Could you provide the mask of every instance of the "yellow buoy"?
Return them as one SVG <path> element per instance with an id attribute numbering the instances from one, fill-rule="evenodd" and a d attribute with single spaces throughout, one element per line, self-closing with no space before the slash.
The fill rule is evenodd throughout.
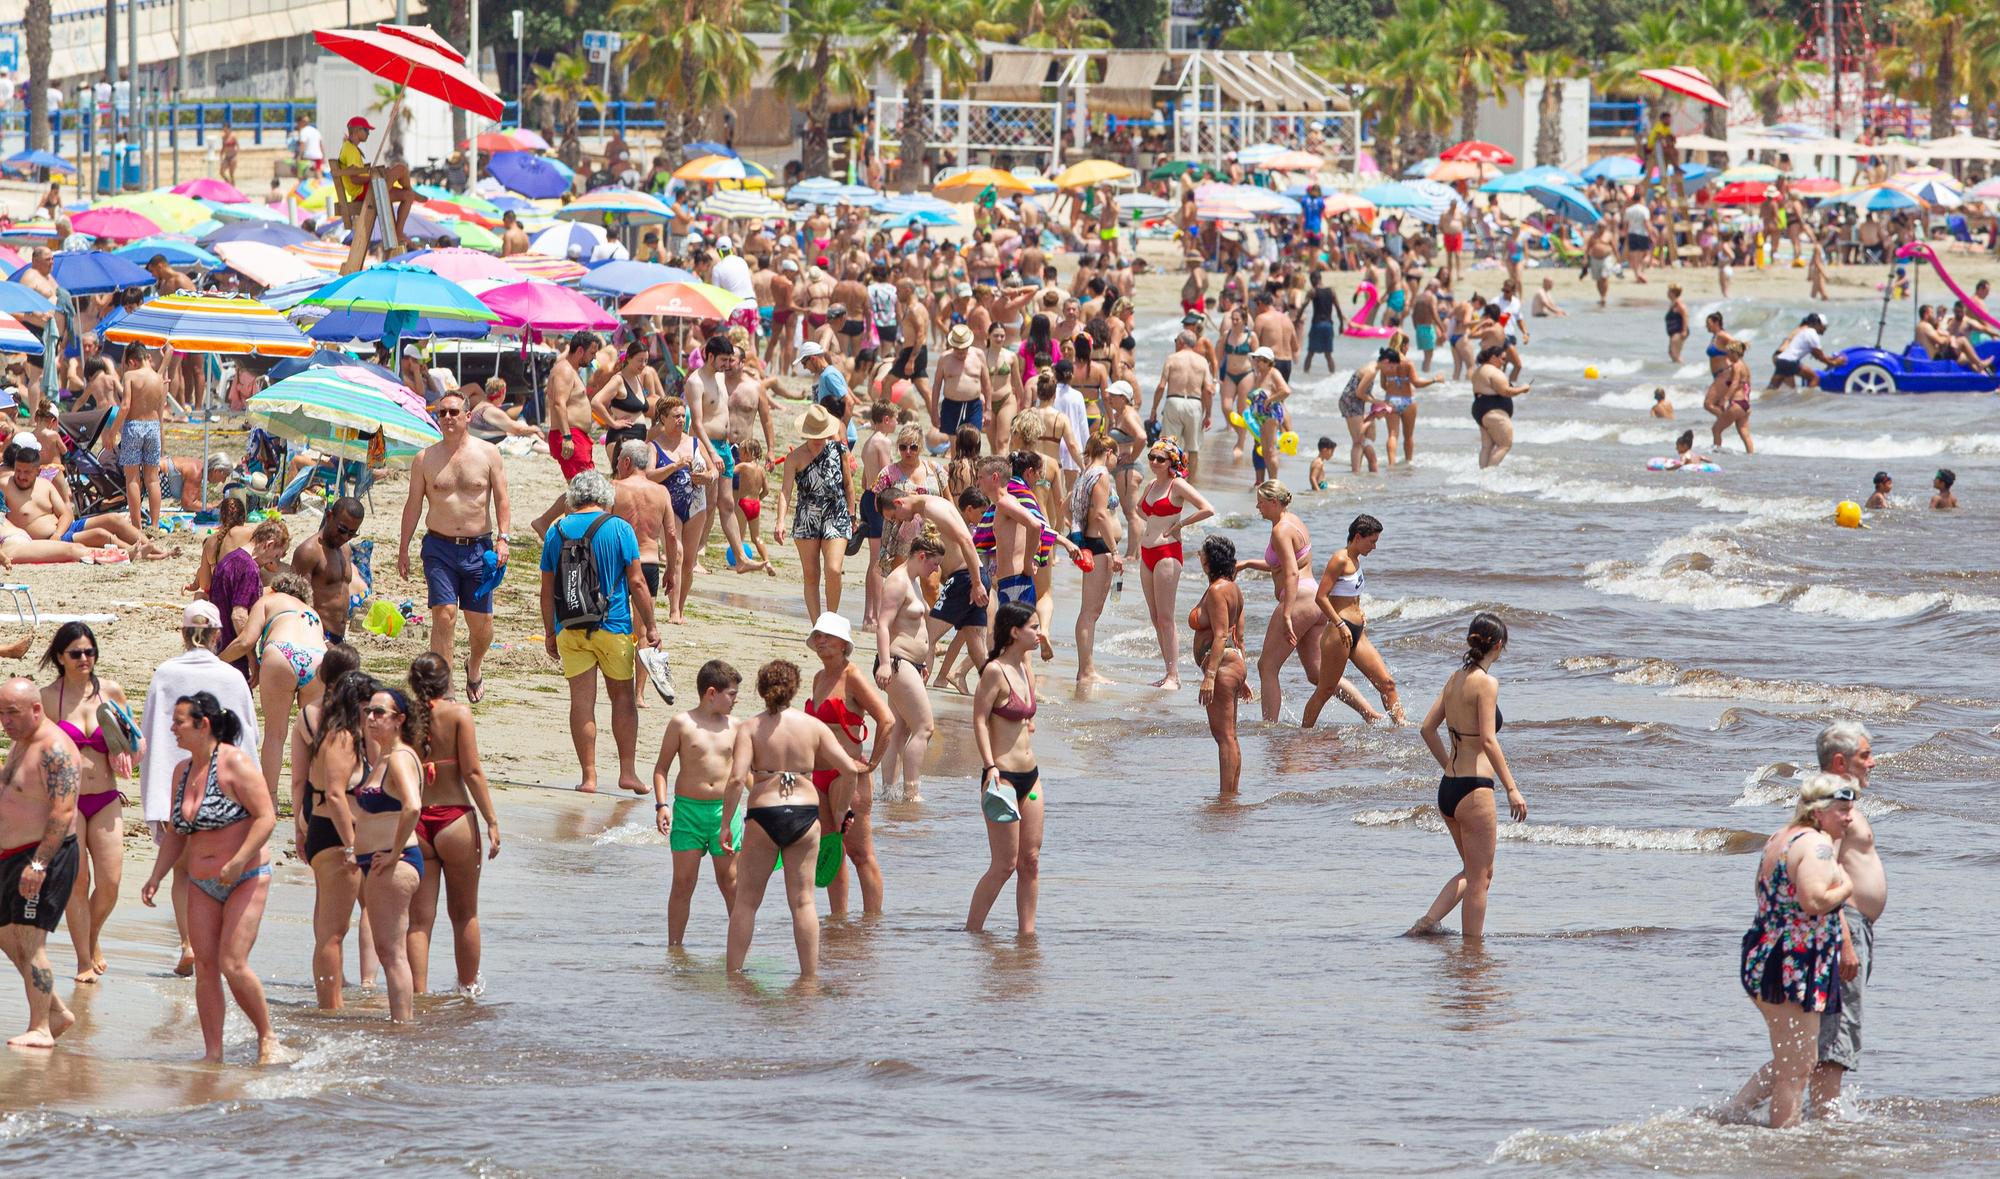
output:
<path id="1" fill-rule="evenodd" d="M 1595 366 L 1587 366 L 1584 371 L 1584 377 L 1589 380 L 1595 380 L 1600 378 L 1600 370 Z"/>
<path id="2" fill-rule="evenodd" d="M 1860 528 L 1862 523 L 1862 514 L 1860 506 L 1852 501 L 1842 501 L 1836 506 L 1835 521 L 1839 526 L 1847 528 Z"/>

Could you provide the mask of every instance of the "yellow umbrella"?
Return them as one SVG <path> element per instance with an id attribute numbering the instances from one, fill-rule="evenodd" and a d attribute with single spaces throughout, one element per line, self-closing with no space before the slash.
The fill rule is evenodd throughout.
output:
<path id="1" fill-rule="evenodd" d="M 945 177 L 933 188 L 933 194 L 941 199 L 958 203 L 968 203 L 976 200 L 983 191 L 991 186 L 998 195 L 1032 194 L 1033 186 L 1006 171 L 984 166 Z"/>
<path id="2" fill-rule="evenodd" d="M 1065 169 L 1053 181 L 1059 189 L 1080 189 L 1108 183 L 1122 183 L 1136 176 L 1132 169 L 1107 160 L 1095 159 L 1080 162 Z"/>
<path id="3" fill-rule="evenodd" d="M 704 181 L 709 182 L 759 180 L 770 180 L 773 174 L 766 168 L 753 162 L 728 156 L 708 155 L 691 160 L 673 173 L 675 178 L 687 181 Z"/>
<path id="4" fill-rule="evenodd" d="M 164 233 L 181 233 L 210 219 L 213 213 L 199 201 L 182 195 L 165 192 L 142 192 L 111 197 L 97 202 L 94 207 L 120 207 L 141 214 L 158 224 Z"/>

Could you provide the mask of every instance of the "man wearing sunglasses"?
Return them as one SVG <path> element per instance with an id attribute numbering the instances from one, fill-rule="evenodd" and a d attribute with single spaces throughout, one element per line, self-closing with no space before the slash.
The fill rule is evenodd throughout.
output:
<path id="1" fill-rule="evenodd" d="M 341 497 L 325 515 L 320 530 L 300 543 L 292 554 L 291 571 L 305 578 L 310 586 L 313 606 L 320 616 L 327 643 L 344 642 L 349 617 L 356 569 L 351 547 L 365 520 L 365 509 L 361 501 L 353 497 Z"/>
<path id="2" fill-rule="evenodd" d="M 427 517 L 421 555 L 432 619 L 430 634 L 431 651 L 451 661 L 458 613 L 465 613 L 471 649 L 465 669 L 466 703 L 480 703 L 483 685 L 481 670 L 493 637 L 492 593 L 487 585 L 487 553 L 494 553 L 499 567 L 508 564 L 511 511 L 502 457 L 496 445 L 470 435 L 465 398 L 456 390 L 440 396 L 432 411 L 443 440 L 420 451 L 412 465 L 409 491 L 402 513 L 397 562 L 400 577 L 410 578 L 409 544 L 420 519 Z"/>

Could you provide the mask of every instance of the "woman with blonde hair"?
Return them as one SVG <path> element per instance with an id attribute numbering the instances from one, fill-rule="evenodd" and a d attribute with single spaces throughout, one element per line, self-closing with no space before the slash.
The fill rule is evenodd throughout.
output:
<path id="1" fill-rule="evenodd" d="M 1184 455 L 1177 444 L 1164 440 L 1154 443 L 1146 453 L 1152 479 L 1140 489 L 1142 587 L 1166 673 L 1151 686 L 1174 690 L 1180 687 L 1178 668 L 1179 648 L 1177 590 L 1184 559 L 1182 538 L 1185 528 L 1215 516 L 1215 510 L 1187 478 Z"/>
<path id="2" fill-rule="evenodd" d="M 1070 538 L 1092 557 L 1092 567 L 1083 573 L 1082 597 L 1075 625 L 1078 685 L 1088 685 L 1112 682 L 1095 671 L 1094 640 L 1097 624 L 1115 577 L 1123 571 L 1124 559 L 1119 552 L 1120 500 L 1110 468 L 1119 448 L 1106 433 L 1093 434 L 1084 447 L 1085 464 L 1072 487 L 1068 500 L 1069 515 L 1074 525 Z"/>

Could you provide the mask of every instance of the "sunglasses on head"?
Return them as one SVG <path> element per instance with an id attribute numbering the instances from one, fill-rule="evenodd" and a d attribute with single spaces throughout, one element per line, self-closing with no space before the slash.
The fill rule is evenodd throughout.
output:
<path id="1" fill-rule="evenodd" d="M 1828 797 L 1832 801 L 1855 801 L 1859 798 L 1857 791 L 1851 787 L 1839 787 Z"/>

